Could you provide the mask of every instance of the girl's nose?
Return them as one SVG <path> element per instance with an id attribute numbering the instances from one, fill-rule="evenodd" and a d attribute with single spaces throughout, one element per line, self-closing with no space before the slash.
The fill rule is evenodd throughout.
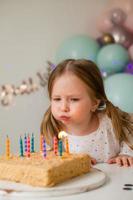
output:
<path id="1" fill-rule="evenodd" d="M 61 105 L 61 111 L 68 112 L 69 111 L 69 107 L 68 102 L 64 101 L 63 101 Z"/>

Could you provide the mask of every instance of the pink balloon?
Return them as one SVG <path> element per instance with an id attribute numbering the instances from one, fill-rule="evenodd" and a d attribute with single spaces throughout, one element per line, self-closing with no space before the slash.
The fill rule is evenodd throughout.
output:
<path id="1" fill-rule="evenodd" d="M 130 14 L 133 10 L 133 0 L 110 0 L 109 4 L 108 5 L 110 9 L 115 8 L 120 8 L 124 10 L 122 11 L 125 11 L 128 15 L 130 11 Z"/>
<path id="2" fill-rule="evenodd" d="M 127 17 L 126 21 L 125 21 L 124 25 L 129 31 L 133 32 L 133 13 L 130 13 Z"/>
<path id="3" fill-rule="evenodd" d="M 133 34 L 125 29 L 125 27 L 121 26 L 116 24 L 115 26 L 114 24 L 114 26 L 110 32 L 114 39 L 116 43 L 118 43 L 122 45 L 126 48 L 129 48 L 133 43 Z"/>
<path id="4" fill-rule="evenodd" d="M 110 19 L 110 13 L 109 12 L 105 12 L 101 17 L 99 17 L 98 23 L 98 27 L 99 31 L 104 32 L 104 33 L 108 32 L 112 29 L 113 25 L 113 24 Z"/>
<path id="5" fill-rule="evenodd" d="M 132 60 L 133 60 L 133 44 L 132 44 L 129 49 L 129 54 Z"/>

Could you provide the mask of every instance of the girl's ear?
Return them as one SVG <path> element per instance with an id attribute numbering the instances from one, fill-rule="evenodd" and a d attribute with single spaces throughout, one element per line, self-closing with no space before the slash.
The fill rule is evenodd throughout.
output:
<path id="1" fill-rule="evenodd" d="M 94 112 L 96 111 L 99 106 L 99 105 L 101 101 L 99 99 L 95 99 L 93 102 L 92 108 L 91 111 Z"/>

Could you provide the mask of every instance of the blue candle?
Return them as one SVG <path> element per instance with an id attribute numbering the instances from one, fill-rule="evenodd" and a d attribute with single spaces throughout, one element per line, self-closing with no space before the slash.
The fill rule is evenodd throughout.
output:
<path id="1" fill-rule="evenodd" d="M 24 145 L 25 155 L 27 152 L 27 137 L 25 133 L 24 141 Z"/>
<path id="2" fill-rule="evenodd" d="M 46 158 L 47 154 L 46 147 L 46 143 L 44 138 L 43 141 L 43 157 Z"/>

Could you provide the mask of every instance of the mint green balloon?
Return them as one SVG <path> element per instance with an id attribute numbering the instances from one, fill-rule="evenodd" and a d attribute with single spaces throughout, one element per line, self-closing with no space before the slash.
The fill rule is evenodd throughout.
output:
<path id="1" fill-rule="evenodd" d="M 107 45 L 103 47 L 102 47 L 97 56 L 97 64 L 101 70 L 107 72 L 108 74 L 112 74 L 116 72 L 122 72 L 124 68 L 128 62 L 129 61 L 129 57 L 127 49 L 125 49 L 122 45 L 118 44 L 109 44 L 111 45 Z"/>
<path id="2" fill-rule="evenodd" d="M 55 57 L 55 61 L 57 64 L 63 60 L 70 58 L 78 59 L 82 59 L 82 58 L 94 61 L 96 61 L 96 57 L 98 52 L 100 48 L 100 47 L 97 41 L 88 36 L 84 35 L 78 35 L 71 37 L 65 40 L 59 47 L 56 53 Z"/>
<path id="3" fill-rule="evenodd" d="M 123 73 L 119 73 L 108 77 L 104 82 L 106 94 L 108 98 L 113 104 L 117 106 L 124 111 L 131 113 L 133 113 L 133 76 L 130 74 Z"/>

